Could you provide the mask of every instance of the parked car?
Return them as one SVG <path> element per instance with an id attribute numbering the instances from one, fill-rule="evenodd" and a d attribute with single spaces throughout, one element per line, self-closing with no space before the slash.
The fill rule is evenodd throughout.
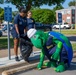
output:
<path id="1" fill-rule="evenodd" d="M 60 26 L 61 28 L 62 29 L 70 29 L 71 27 L 71 25 L 69 24 L 55 24 L 57 25 L 53 25 L 52 28 L 55 29 L 59 29 Z"/>
<path id="2" fill-rule="evenodd" d="M 3 29 L 2 27 L 2 31 L 6 32 L 7 30 L 7 25 L 4 25 Z M 9 25 L 10 29 L 11 30 L 13 26 L 13 24 Z"/>
<path id="3" fill-rule="evenodd" d="M 51 32 L 52 28 L 50 24 L 44 24 L 37 22 L 35 24 L 35 28 L 41 30 L 45 30 L 49 29 Z"/>
<path id="4" fill-rule="evenodd" d="M 0 29 L 0 38 L 2 35 L 2 31 Z"/>

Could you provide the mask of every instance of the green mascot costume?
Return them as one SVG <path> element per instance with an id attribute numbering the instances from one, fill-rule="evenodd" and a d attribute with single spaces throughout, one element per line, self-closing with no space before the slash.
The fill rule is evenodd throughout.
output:
<path id="1" fill-rule="evenodd" d="M 61 72 L 65 71 L 65 67 L 66 65 L 70 66 L 70 65 L 73 55 L 72 47 L 70 42 L 67 37 L 62 34 L 61 34 L 57 32 L 52 31 L 48 32 L 38 31 L 37 30 L 32 28 L 33 29 L 28 30 L 27 33 L 28 38 L 32 39 L 31 40 L 31 41 L 35 47 L 41 49 L 40 60 L 40 62 L 37 67 L 38 69 L 42 69 L 42 66 L 50 67 L 54 67 L 54 70 L 57 72 Z M 44 59 L 46 55 L 49 60 L 49 62 L 44 62 Z"/>

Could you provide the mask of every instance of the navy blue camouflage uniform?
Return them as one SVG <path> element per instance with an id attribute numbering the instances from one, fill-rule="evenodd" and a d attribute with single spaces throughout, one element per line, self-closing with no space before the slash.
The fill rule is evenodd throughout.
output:
<path id="1" fill-rule="evenodd" d="M 15 16 L 14 21 L 14 25 L 12 29 L 11 33 L 14 39 L 15 38 L 19 38 L 18 35 L 17 31 L 16 33 L 15 25 L 18 25 L 19 32 L 20 38 L 22 34 L 23 36 L 24 32 L 24 29 L 27 28 L 27 21 L 26 17 L 21 17 L 19 13 L 18 15 Z"/>
<path id="2" fill-rule="evenodd" d="M 27 21 L 28 29 L 36 27 L 35 26 L 35 22 L 33 18 L 27 18 Z"/>

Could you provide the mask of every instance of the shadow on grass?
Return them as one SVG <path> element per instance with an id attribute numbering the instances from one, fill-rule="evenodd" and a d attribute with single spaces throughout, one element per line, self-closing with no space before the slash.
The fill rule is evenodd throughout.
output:
<path id="1" fill-rule="evenodd" d="M 76 42 L 76 36 L 68 36 L 69 40 L 72 41 Z"/>

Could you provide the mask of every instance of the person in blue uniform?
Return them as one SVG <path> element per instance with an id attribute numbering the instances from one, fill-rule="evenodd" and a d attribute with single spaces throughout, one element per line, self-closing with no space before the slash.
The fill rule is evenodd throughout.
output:
<path id="1" fill-rule="evenodd" d="M 14 47 L 15 59 L 16 61 L 20 61 L 18 55 L 18 49 L 19 39 L 21 36 L 22 35 L 26 33 L 27 29 L 27 23 L 26 14 L 27 14 L 26 10 L 22 7 L 20 7 L 19 12 L 20 13 L 16 15 L 14 19 L 14 25 L 11 32 L 12 35 L 14 40 Z"/>
<path id="2" fill-rule="evenodd" d="M 35 21 L 32 17 L 32 13 L 33 12 L 29 11 L 27 13 L 27 22 L 28 28 L 27 26 L 28 29 L 35 28 Z"/>

